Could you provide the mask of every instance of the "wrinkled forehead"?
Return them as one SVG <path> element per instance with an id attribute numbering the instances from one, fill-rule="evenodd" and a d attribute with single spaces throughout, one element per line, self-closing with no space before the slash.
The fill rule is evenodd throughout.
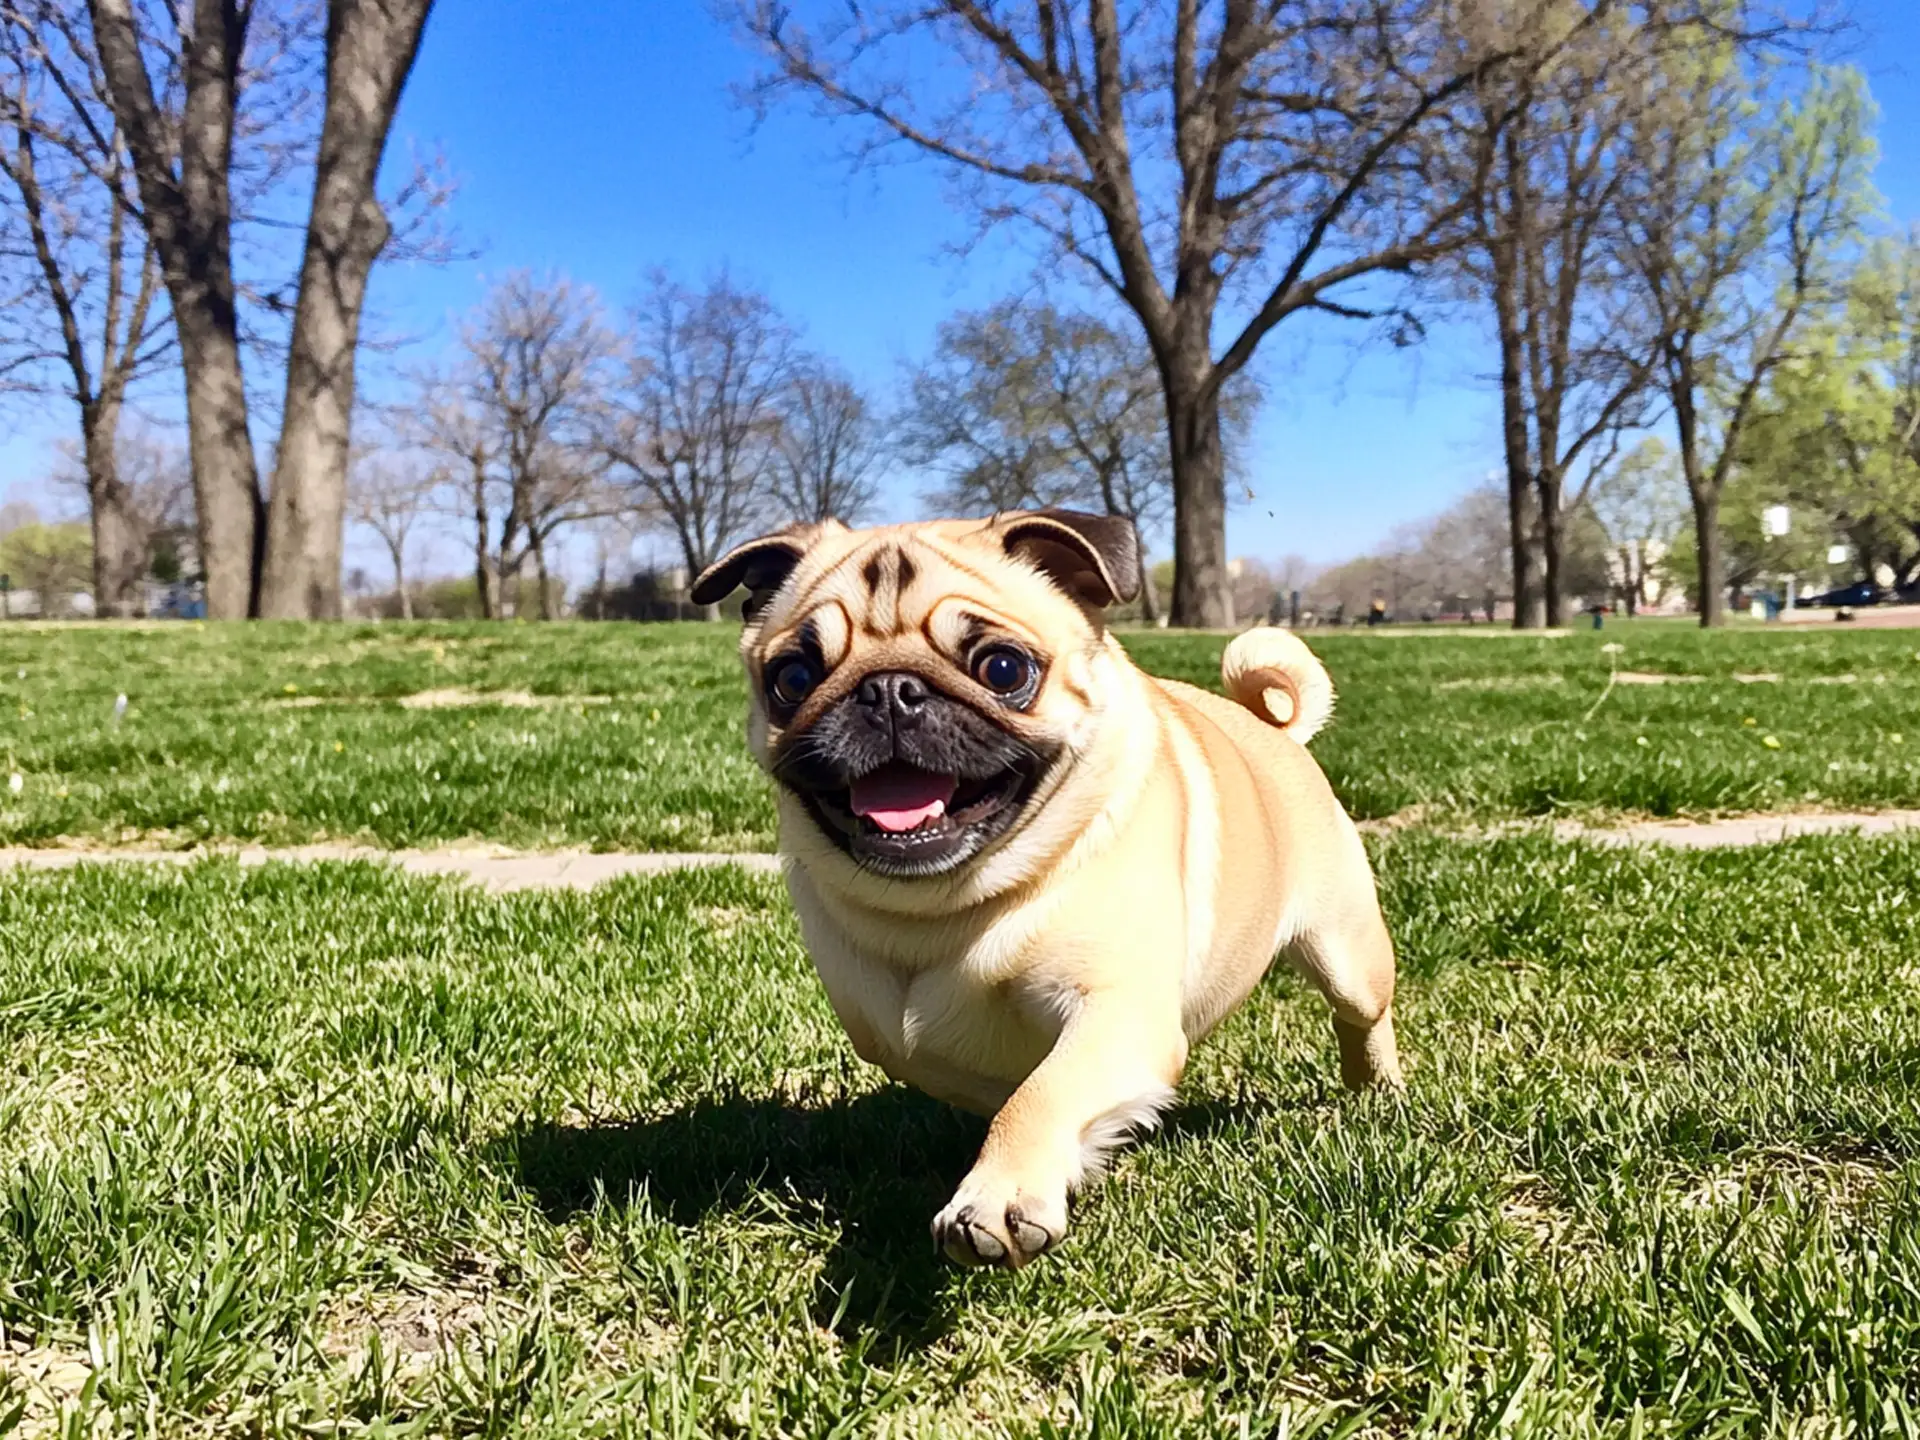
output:
<path id="1" fill-rule="evenodd" d="M 922 647 L 950 657 L 959 655 L 983 632 L 1016 637 L 1041 650 L 1052 648 L 1065 638 L 1065 627 L 1081 621 L 1078 610 L 1037 570 L 1001 550 L 983 525 L 928 525 L 848 532 L 828 538 L 802 561 L 762 618 L 754 650 L 764 657 L 792 647 L 804 633 L 830 667 L 867 652 L 891 655 Z"/>

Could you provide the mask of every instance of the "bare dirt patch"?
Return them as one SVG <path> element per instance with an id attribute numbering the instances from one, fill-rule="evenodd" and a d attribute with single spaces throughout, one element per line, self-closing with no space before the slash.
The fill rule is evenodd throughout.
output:
<path id="1" fill-rule="evenodd" d="M 398 697 L 366 695 L 296 695 L 270 698 L 267 703 L 271 708 L 294 709 L 383 705 L 396 702 L 402 709 L 423 710 L 494 708 L 540 710 L 609 705 L 614 697 L 594 694 L 537 695 L 525 690 L 479 691 L 447 686 Z"/>
<path id="2" fill-rule="evenodd" d="M 1557 687 L 1565 684 L 1565 677 L 1558 674 L 1476 677 L 1444 681 L 1437 688 L 1444 691 L 1463 690 L 1488 691 L 1516 691 Z"/>
<path id="3" fill-rule="evenodd" d="M 1863 1208 L 1884 1194 L 1897 1167 L 1878 1156 L 1832 1155 L 1777 1146 L 1751 1155 L 1738 1157 L 1699 1176 L 1682 1197 L 1682 1205 L 1691 1209 L 1710 1209 L 1737 1204 L 1746 1197 L 1763 1198 L 1791 1192 L 1816 1198 L 1835 1211 L 1853 1211 Z"/>
<path id="4" fill-rule="evenodd" d="M 86 1351 L 61 1345 L 37 1345 L 22 1335 L 12 1335 L 0 1326 L 0 1412 L 7 1408 L 7 1402 L 24 1405 L 16 1429 L 10 1432 L 21 1440 L 35 1440 L 58 1435 L 69 1430 L 68 1422 L 94 1373 Z"/>
<path id="5" fill-rule="evenodd" d="M 481 707 L 487 706 L 530 709 L 563 708 L 578 705 L 602 705 L 611 703 L 611 697 L 599 695 L 537 695 L 523 690 L 501 691 L 475 691 L 458 688 L 444 688 L 419 692 L 399 698 L 401 708 L 417 710 Z"/>
<path id="6" fill-rule="evenodd" d="M 1891 810 L 1874 812 L 1797 812 L 1745 815 L 1706 820 L 1647 820 L 1612 826 L 1591 825 L 1581 821 L 1563 821 L 1554 826 L 1556 837 L 1619 845 L 1657 844 L 1689 849 L 1708 849 L 1769 844 L 1813 835 L 1852 834 L 1886 836 L 1920 828 L 1920 810 Z"/>

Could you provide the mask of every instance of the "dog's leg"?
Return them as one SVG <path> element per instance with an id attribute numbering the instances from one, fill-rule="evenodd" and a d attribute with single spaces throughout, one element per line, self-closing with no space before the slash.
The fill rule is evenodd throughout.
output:
<path id="1" fill-rule="evenodd" d="M 1067 1232 L 1067 1192 L 1100 1167 L 1106 1151 L 1136 1130 L 1151 1128 L 1171 1097 L 1185 1060 L 1186 1042 L 1177 1025 L 1177 1009 L 1143 1007 L 1138 996 L 1090 997 L 1067 1023 L 1053 1049 L 996 1114 L 977 1162 L 931 1227 L 937 1246 L 960 1264 L 1018 1267 L 1055 1245 Z"/>
<path id="2" fill-rule="evenodd" d="M 1392 1014 L 1396 966 L 1393 947 L 1369 880 L 1364 896 L 1353 895 L 1343 904 L 1331 907 L 1296 937 L 1288 952 L 1291 963 L 1316 985 L 1331 1006 L 1344 1084 L 1355 1090 L 1375 1088 L 1403 1089 Z"/>

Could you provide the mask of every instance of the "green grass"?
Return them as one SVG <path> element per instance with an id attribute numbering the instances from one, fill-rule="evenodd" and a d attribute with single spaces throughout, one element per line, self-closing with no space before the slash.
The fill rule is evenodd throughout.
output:
<path id="1" fill-rule="evenodd" d="M 744 700 L 731 627 L 602 625 L 69 628 L 0 628 L 0 762 L 23 779 L 20 793 L 0 789 L 0 844 L 51 844 L 63 837 L 185 845 L 213 839 L 289 843 L 334 838 L 401 847 L 479 838 L 528 848 L 770 849 L 772 805 L 742 743 Z M 1546 640 L 1474 635 L 1312 635 L 1342 690 L 1338 721 L 1314 749 L 1355 815 L 1379 818 L 1419 805 L 1434 819 L 1482 820 L 1571 812 L 1654 814 L 1920 804 L 1920 633 L 1744 630 L 1716 635 L 1651 623 Z M 1217 685 L 1219 637 L 1141 633 L 1126 640 L 1150 670 Z M 484 699 L 518 692 L 537 702 L 407 710 L 401 698 L 438 690 Z M 1705 677 L 1693 683 L 1617 686 L 1595 712 L 1612 662 L 1631 672 Z M 118 693 L 131 701 L 124 719 L 113 718 Z"/>
<path id="2" fill-rule="evenodd" d="M 1375 849 L 1403 961 L 1402 1030 L 1412 1090 L 1403 1104 L 1340 1095 L 1323 1005 L 1290 978 L 1273 978 L 1197 1057 L 1172 1123 L 1081 1202 L 1064 1249 L 1016 1277 L 937 1265 L 924 1227 L 970 1159 L 978 1124 L 878 1080 L 840 1038 L 775 884 L 728 871 L 500 899 L 367 866 L 98 868 L 0 882 L 0 1327 L 60 1379 L 70 1435 L 1335 1435 L 1626 1435 L 1914 1431 L 1920 1359 L 1920 841 L 1810 841 L 1765 851 L 1683 855 L 1558 846 L 1539 835 L 1476 843 L 1407 831 Z M 1357 691 L 1374 664 L 1429 662 L 1388 643 L 1342 650 Z M 43 1395 L 18 1420 L 37 1435 L 54 1423 Z"/>

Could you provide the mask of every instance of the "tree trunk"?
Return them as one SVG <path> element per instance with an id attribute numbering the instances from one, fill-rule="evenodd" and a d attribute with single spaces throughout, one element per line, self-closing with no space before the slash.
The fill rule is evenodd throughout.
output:
<path id="1" fill-rule="evenodd" d="M 313 197 L 288 364 L 283 425 L 272 487 L 260 613 L 281 618 L 336 619 L 341 615 L 340 582 L 349 442 L 355 387 L 355 356 L 368 275 L 392 232 L 374 191 L 379 167 L 402 89 L 412 66 L 432 0 L 332 0 L 328 8 L 326 98 Z"/>
<path id="2" fill-rule="evenodd" d="M 400 604 L 402 620 L 413 620 L 414 614 L 404 569 L 404 541 L 396 541 L 389 538 L 388 543 L 394 575 L 395 588 Z"/>
<path id="3" fill-rule="evenodd" d="M 1693 498 L 1699 577 L 1698 606 L 1701 626 L 1707 628 L 1719 627 L 1725 623 L 1724 575 L 1725 567 L 1719 520 L 1720 496 L 1716 487 L 1703 485 L 1694 489 Z"/>
<path id="4" fill-rule="evenodd" d="M 1501 364 L 1502 437 L 1508 488 L 1514 629 L 1538 629 L 1545 623 L 1544 583 L 1535 533 L 1536 501 L 1523 374 L 1523 345 L 1517 296 L 1518 274 L 1510 236 L 1492 245 L 1493 275 L 1491 290 L 1495 308 Z"/>
<path id="5" fill-rule="evenodd" d="M 1226 539 L 1225 459 L 1217 391 L 1202 400 L 1200 380 L 1192 373 L 1171 377 L 1166 392 L 1174 499 L 1175 575 L 1170 624 L 1181 628 L 1226 629 L 1234 624 Z M 1183 367 L 1189 371 L 1206 362 L 1204 356 Z"/>
<path id="6" fill-rule="evenodd" d="M 1157 625 L 1160 617 L 1160 608 L 1157 589 L 1147 557 L 1143 551 L 1141 556 L 1140 577 L 1140 608 L 1143 622 L 1148 625 Z"/>
<path id="7" fill-rule="evenodd" d="M 538 617 L 543 621 L 552 621 L 556 617 L 544 547 L 544 536 L 537 531 L 530 536 L 530 549 L 534 560 L 536 581 L 538 592 Z"/>
<path id="8" fill-rule="evenodd" d="M 265 530 L 249 428 L 232 301 L 195 304 L 190 284 L 187 305 L 176 293 L 174 304 L 185 372 L 190 464 L 209 619 L 245 619 L 257 613 L 257 562 Z"/>
<path id="9" fill-rule="evenodd" d="M 1563 560 L 1565 525 L 1560 478 L 1549 469 L 1542 472 L 1538 486 L 1544 610 L 1544 622 L 1547 627 L 1560 628 L 1566 624 L 1565 596 L 1563 586 Z"/>
<path id="10" fill-rule="evenodd" d="M 146 537 L 129 489 L 120 479 L 117 462 L 118 404 L 95 404 L 82 411 L 83 457 L 91 517 L 93 582 L 96 615 L 126 619 L 139 613 L 139 586 L 146 564 Z"/>
<path id="11" fill-rule="evenodd" d="M 1721 488 L 1700 463 L 1695 361 L 1690 347 L 1681 347 L 1670 361 L 1668 396 L 1672 408 L 1682 467 L 1694 511 L 1697 552 L 1697 607 L 1702 628 L 1715 628 L 1725 623 L 1724 556 L 1718 520 Z"/>
<path id="12" fill-rule="evenodd" d="M 497 578 L 489 546 L 490 515 L 486 497 L 486 476 L 484 463 L 477 459 L 471 459 L 471 489 L 474 536 L 475 577 L 478 603 L 482 619 L 494 619 L 498 614 Z"/>
<path id="13" fill-rule="evenodd" d="M 182 16 L 184 100 L 177 127 L 157 107 L 139 29 L 129 0 L 88 0 L 95 41 L 116 118 L 132 155 L 147 231 L 161 260 L 182 353 L 192 470 L 209 618 L 233 619 L 256 613 L 264 527 L 241 369 L 231 250 L 231 162 L 240 65 L 251 11 L 234 0 L 193 0 L 191 21 Z"/>

